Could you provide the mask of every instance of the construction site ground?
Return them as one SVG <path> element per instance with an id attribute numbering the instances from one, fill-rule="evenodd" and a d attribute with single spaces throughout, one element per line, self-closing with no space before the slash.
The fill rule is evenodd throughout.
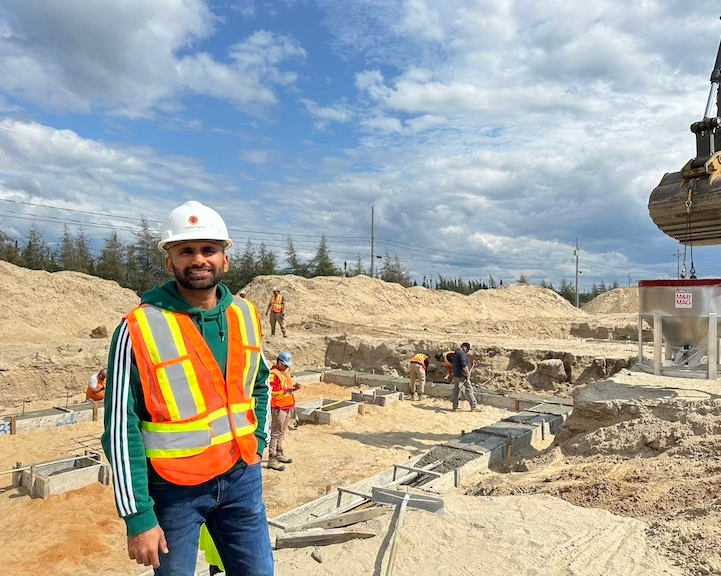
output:
<path id="1" fill-rule="evenodd" d="M 446 511 L 441 515 L 409 509 L 401 530 L 394 574 L 538 575 L 721 574 L 721 388 L 714 382 L 668 379 L 634 371 L 635 342 L 611 339 L 634 332 L 634 288 L 614 290 L 591 311 L 576 310 L 549 291 L 530 286 L 514 286 L 467 297 L 417 288 L 406 289 L 370 279 L 307 279 L 260 277 L 248 287 L 251 300 L 263 304 L 277 283 L 289 298 L 288 339 L 267 339 L 265 349 L 270 360 L 283 348 L 293 353 L 297 369 L 347 368 L 404 377 L 412 351 L 438 352 L 465 339 L 474 342 L 474 353 L 481 362 L 475 383 L 503 390 L 574 397 L 574 411 L 553 442 L 538 446 L 498 468 L 465 480 L 462 485 L 443 495 Z M 0 262 L 0 288 L 7 298 L 0 316 L 0 408 L 5 414 L 78 400 L 88 376 L 104 362 L 109 339 L 91 339 L 87 334 L 101 324 L 111 333 L 119 318 L 138 298 L 113 284 L 80 274 L 31 272 Z M 490 406 L 479 412 L 450 412 L 448 399 L 426 398 L 420 402 L 396 402 L 326 426 L 305 424 L 288 434 L 286 450 L 296 460 L 283 472 L 264 470 L 265 502 L 272 517 L 410 458 L 435 445 L 510 415 Z M 116 516 L 111 487 L 99 483 L 43 500 L 33 499 L 11 487 L 9 474 L 0 476 L 0 566 L 2 574 L 86 576 L 104 574 L 135 576 L 149 572 L 127 558 L 124 525 Z M 276 573 L 328 575 L 381 574 L 381 552 L 386 545 L 390 514 L 369 521 L 379 536 L 317 548 L 276 550 Z M 0 473 L 18 463 L 36 463 L 99 447 L 101 422 L 89 422 L 0 438 Z M 298 394 L 298 401 L 315 398 L 349 399 L 352 389 L 326 384 L 306 385 Z M 37 309 L 24 297 L 30 284 L 37 296 Z M 59 322 L 48 323 L 46 318 L 58 314 Z"/>

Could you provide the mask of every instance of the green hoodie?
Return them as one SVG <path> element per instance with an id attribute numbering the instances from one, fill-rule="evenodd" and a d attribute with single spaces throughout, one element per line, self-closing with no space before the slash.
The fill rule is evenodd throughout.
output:
<path id="1" fill-rule="evenodd" d="M 146 408 L 141 384 L 128 332 L 127 321 L 123 320 L 114 333 L 109 352 L 105 402 L 105 430 L 102 436 L 102 444 L 113 471 L 115 499 L 119 515 L 125 520 L 128 536 L 137 535 L 152 528 L 158 524 L 153 508 L 153 501 L 148 492 L 148 482 L 163 482 L 145 457 L 145 451 L 140 432 L 140 420 L 150 421 L 150 417 Z M 144 293 L 140 301 L 174 312 L 188 314 L 201 332 L 224 373 L 227 362 L 227 324 L 225 312 L 233 301 L 232 293 L 222 284 L 218 285 L 218 304 L 212 310 L 204 310 L 189 306 L 178 292 L 175 280 Z M 258 441 L 258 453 L 262 455 L 269 438 L 270 391 L 268 381 L 269 367 L 263 356 L 252 394 L 256 402 L 255 411 L 258 423 L 255 434 Z"/>

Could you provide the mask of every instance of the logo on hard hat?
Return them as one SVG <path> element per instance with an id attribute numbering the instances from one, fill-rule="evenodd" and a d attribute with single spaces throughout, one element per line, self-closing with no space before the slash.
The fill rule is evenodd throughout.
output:
<path id="1" fill-rule="evenodd" d="M 198 221 L 199 221 L 198 217 L 195 215 L 191 215 L 188 219 L 189 224 L 193 225 L 197 225 Z"/>

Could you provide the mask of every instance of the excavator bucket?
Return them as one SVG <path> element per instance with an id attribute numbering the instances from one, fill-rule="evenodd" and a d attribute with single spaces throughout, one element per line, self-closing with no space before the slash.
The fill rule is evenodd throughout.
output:
<path id="1" fill-rule="evenodd" d="M 684 244 L 703 245 L 721 244 L 721 177 L 721 153 L 716 153 L 708 158 L 700 167 L 694 169 L 694 164 L 699 163 L 697 159 L 691 160 L 681 171 L 665 174 L 657 187 L 652 191 L 648 205 L 649 213 L 653 221 L 661 231 Z"/>
<path id="2" fill-rule="evenodd" d="M 703 119 L 689 126 L 696 138 L 696 157 L 690 160 L 680 171 L 665 174 L 658 186 L 653 190 L 649 199 L 648 207 L 651 218 L 661 231 L 687 245 L 712 245 L 721 243 L 721 159 L 721 119 L 718 114 L 721 109 L 721 42 L 711 76 L 711 86 Z M 711 114 L 715 100 L 717 115 Z"/>

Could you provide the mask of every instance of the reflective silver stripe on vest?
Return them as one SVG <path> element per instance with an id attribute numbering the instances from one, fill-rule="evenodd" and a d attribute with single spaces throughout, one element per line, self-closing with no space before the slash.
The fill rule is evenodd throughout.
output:
<path id="1" fill-rule="evenodd" d="M 198 407 L 192 394 L 190 382 L 181 362 L 164 366 L 178 411 L 183 420 L 198 415 Z M 153 336 L 154 341 L 160 357 L 160 362 L 166 362 L 177 358 L 181 355 L 176 345 L 166 317 L 160 309 L 154 306 L 145 306 L 143 309 Z"/>
<path id="2" fill-rule="evenodd" d="M 259 336 L 259 330 L 256 335 L 255 320 L 255 313 L 248 301 L 238 297 L 234 297 L 234 303 L 240 310 L 240 320 L 243 324 L 248 337 L 247 346 L 260 347 Z M 259 352 L 253 351 L 246 355 L 246 362 L 248 362 L 244 387 L 247 399 L 251 397 L 255 381 L 259 368 L 261 356 Z"/>
<path id="3" fill-rule="evenodd" d="M 177 431 L 173 429 L 171 433 L 146 430 L 143 426 L 141 433 L 146 450 L 189 450 L 206 448 L 212 445 L 212 438 L 228 434 L 228 440 L 232 439 L 229 419 L 222 413 L 220 416 L 208 423 L 208 428 L 199 430 Z M 252 425 L 247 417 L 248 411 L 234 413 L 234 421 L 236 429 Z M 172 429 L 175 425 L 169 422 L 167 427 Z M 151 426 L 158 426 L 157 424 L 145 423 Z"/>

